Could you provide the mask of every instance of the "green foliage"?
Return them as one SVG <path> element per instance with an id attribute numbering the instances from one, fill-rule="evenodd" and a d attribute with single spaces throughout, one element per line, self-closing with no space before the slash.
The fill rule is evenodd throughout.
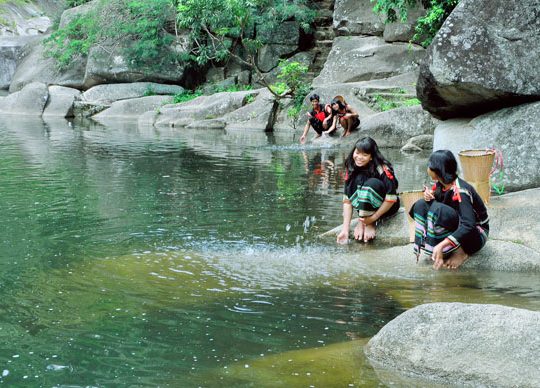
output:
<path id="1" fill-rule="evenodd" d="M 79 57 L 86 57 L 90 48 L 99 44 L 107 46 L 113 46 L 118 45 L 125 48 L 121 54 L 125 56 L 129 66 L 146 68 L 155 70 L 164 65 L 176 62 L 180 57 L 170 49 L 175 37 L 168 33 L 166 28 L 174 18 L 175 13 L 174 0 L 157 0 L 147 1 L 125 0 L 99 1 L 92 10 L 83 15 L 76 17 L 64 26 L 55 31 L 45 42 L 45 55 L 55 58 L 60 69 L 66 68 L 71 61 Z"/>
<path id="2" fill-rule="evenodd" d="M 172 103 L 176 104 L 186 102 L 194 99 L 198 97 L 203 95 L 202 91 L 198 90 L 194 90 L 196 91 L 186 91 L 174 95 Z"/>
<path id="3" fill-rule="evenodd" d="M 285 94 L 288 89 L 287 84 L 283 82 L 278 82 L 276 83 L 275 83 L 270 86 L 273 92 L 277 94 L 277 95 L 281 95 Z"/>
<path id="4" fill-rule="evenodd" d="M 380 111 L 386 111 L 397 108 L 418 105 L 420 104 L 420 100 L 416 98 L 409 98 L 405 99 L 401 98 L 390 98 L 379 94 L 375 94 L 371 99 L 371 105 L 375 110 Z"/>
<path id="5" fill-rule="evenodd" d="M 305 89 L 305 83 L 302 77 L 308 72 L 308 67 L 297 62 L 291 62 L 284 60 L 280 60 L 278 67 L 279 71 L 277 78 L 283 81 L 287 86 L 290 94 L 294 96 L 296 95 L 298 90 L 304 87 Z"/>
<path id="6" fill-rule="evenodd" d="M 92 0 L 66 0 L 66 4 L 68 8 L 76 7 L 77 6 L 87 3 Z"/>
<path id="7" fill-rule="evenodd" d="M 315 16 L 315 12 L 306 6 L 307 0 L 178 0 L 177 12 L 177 22 L 179 27 L 190 30 L 190 40 L 193 46 L 189 59 L 199 64 L 205 64 L 211 61 L 223 61 L 235 54 L 239 47 L 252 57 L 262 45 L 269 41 L 281 23 L 287 20 L 295 19 L 299 22 L 302 29 L 307 30 Z"/>
<path id="8" fill-rule="evenodd" d="M 92 13 L 85 16 L 79 16 L 75 18 L 63 28 L 59 29 L 51 34 L 44 42 L 45 46 L 45 55 L 55 59 L 58 67 L 61 70 L 65 69 L 72 61 L 78 58 L 87 56 L 90 48 L 98 40 L 98 31 L 97 18 Z"/>
<path id="9" fill-rule="evenodd" d="M 423 47 L 428 47 L 432 40 L 448 16 L 459 2 L 459 0 L 370 0 L 375 4 L 373 11 L 384 16 L 386 24 L 398 21 L 403 22 L 407 20 L 409 8 L 421 3 L 427 11 L 423 16 L 419 18 L 415 27 L 415 34 L 412 39 L 413 41 L 420 42 Z"/>

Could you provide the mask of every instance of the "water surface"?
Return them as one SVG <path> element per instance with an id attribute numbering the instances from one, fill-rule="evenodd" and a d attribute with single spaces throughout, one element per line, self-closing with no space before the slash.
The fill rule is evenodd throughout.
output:
<path id="1" fill-rule="evenodd" d="M 0 383 L 8 385 L 47 386 L 290 386 L 315 387 L 374 386 L 382 384 L 362 355 L 362 346 L 387 322 L 414 305 L 437 301 L 497 303 L 538 310 L 539 286 L 528 275 L 471 272 L 445 273 L 419 267 L 415 273 L 398 272 L 392 265 L 381 265 L 377 245 L 368 250 L 361 243 L 343 247 L 315 237 L 341 223 L 342 164 L 348 148 L 326 149 L 279 143 L 267 134 L 140 128 L 126 122 L 104 127 L 97 124 L 0 117 L 0 260 L 3 270 L 0 276 Z M 394 162 L 402 191 L 416 187 L 424 181 L 426 154 L 406 156 L 392 149 L 384 152 Z"/>

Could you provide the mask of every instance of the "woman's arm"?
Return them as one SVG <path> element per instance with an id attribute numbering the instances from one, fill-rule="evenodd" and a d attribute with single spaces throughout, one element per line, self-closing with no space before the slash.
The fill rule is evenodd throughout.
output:
<path id="1" fill-rule="evenodd" d="M 325 132 L 325 133 L 329 133 L 333 132 L 336 128 L 338 119 L 336 115 L 330 117 L 332 117 L 332 123 L 330 127 Z"/>
<path id="2" fill-rule="evenodd" d="M 347 105 L 346 107 L 347 113 L 345 116 L 345 117 L 352 118 L 359 117 L 359 115 L 357 111 L 350 105 Z"/>
<path id="3" fill-rule="evenodd" d="M 379 209 L 373 214 L 367 217 L 363 217 L 359 219 L 364 222 L 365 225 L 369 225 L 375 222 L 382 217 L 385 213 L 389 211 L 392 206 L 393 206 L 394 202 L 386 201 L 384 201 Z"/>
<path id="4" fill-rule="evenodd" d="M 353 208 L 351 203 L 349 199 L 344 199 L 343 204 L 343 220 L 342 231 L 338 234 L 337 239 L 337 243 L 344 244 L 348 242 L 350 225 L 352 218 Z"/>

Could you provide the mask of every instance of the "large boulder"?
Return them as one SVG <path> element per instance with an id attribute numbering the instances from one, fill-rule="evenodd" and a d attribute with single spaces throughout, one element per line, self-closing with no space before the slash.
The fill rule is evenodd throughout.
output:
<path id="1" fill-rule="evenodd" d="M 407 311 L 388 323 L 370 340 L 365 348 L 365 353 L 375 368 L 396 373 L 400 382 L 399 375 L 411 378 L 425 378 L 424 384 L 433 383 L 456 386 L 535 387 L 540 379 L 540 346 L 540 312 L 497 305 L 450 303 L 432 303 L 418 306 Z"/>
<path id="2" fill-rule="evenodd" d="M 108 45 L 99 46 L 95 46 L 90 49 L 88 56 L 84 81 L 85 88 L 104 83 L 140 82 L 145 81 L 161 83 L 180 83 L 184 76 L 185 65 L 178 63 L 167 63 L 160 66 L 133 66 L 125 56 L 124 51 L 131 42 L 116 42 Z M 183 36 L 175 40 L 178 42 L 169 49 L 173 51 L 182 51 L 181 43 Z"/>
<path id="3" fill-rule="evenodd" d="M 19 61 L 24 52 L 25 46 L 37 38 L 34 37 L 18 36 L 14 37 L 0 37 L 0 89 L 8 89 L 11 83 L 13 75 L 14 75 Z"/>
<path id="4" fill-rule="evenodd" d="M 206 120 L 213 120 L 242 107 L 248 103 L 248 100 L 257 96 L 261 92 L 256 90 L 254 91 L 230 92 L 225 92 L 201 96 L 187 102 L 176 104 L 171 104 L 162 106 L 156 119 L 154 125 L 159 126 L 185 127 L 197 121 Z"/>
<path id="5" fill-rule="evenodd" d="M 462 0 L 447 19 L 431 44 L 425 61 L 421 66 L 417 87 L 417 93 L 422 103 L 423 107 L 439 118 L 445 119 L 454 117 L 473 116 L 489 111 L 530 101 L 540 99 L 540 75 L 536 61 L 531 59 L 540 57 L 540 46 L 538 42 L 538 32 L 540 28 L 538 0 Z"/>
<path id="6" fill-rule="evenodd" d="M 81 92 L 76 89 L 53 85 L 48 87 L 49 93 L 49 98 L 46 106 L 43 112 L 43 117 L 52 116 L 64 118 L 66 117 L 74 117 L 73 109 L 74 101 L 80 96 Z"/>
<path id="7" fill-rule="evenodd" d="M 336 0 L 334 6 L 333 27 L 337 34 L 342 35 L 382 35 L 385 28 L 383 20 L 372 11 L 373 5 L 369 0 Z"/>
<path id="8" fill-rule="evenodd" d="M 273 95 L 266 89 L 262 89 L 255 99 L 251 102 L 236 110 L 224 116 L 223 119 L 227 122 L 226 127 L 227 131 L 238 130 L 248 130 L 271 131 L 277 109 L 278 103 Z"/>
<path id="9" fill-rule="evenodd" d="M 334 83 L 345 83 L 392 77 L 401 74 L 415 70 L 424 55 L 424 49 L 414 44 L 398 43 L 386 43 L 383 38 L 373 36 L 369 37 L 352 36 L 350 37 L 338 37 L 334 40 L 331 52 L 321 72 L 313 81 L 313 85 L 324 85 Z"/>
<path id="10" fill-rule="evenodd" d="M 471 120 L 467 119 L 454 119 L 441 122 L 435 130 L 434 149 L 450 149 L 458 158 L 458 153 L 463 150 L 493 148 L 501 151 L 504 165 L 504 177 L 503 182 L 507 190 L 513 191 L 540 186 L 540 151 L 539 147 L 540 141 L 540 102 L 536 102 L 505 109 L 482 115 Z"/>
<path id="11" fill-rule="evenodd" d="M 112 119 L 136 119 L 145 112 L 158 110 L 162 106 L 170 102 L 172 97 L 168 96 L 148 96 L 137 98 L 117 101 L 112 104 L 111 107 L 93 116 L 92 119 L 102 122 Z"/>
<path id="12" fill-rule="evenodd" d="M 37 116 L 41 116 L 48 99 L 48 89 L 46 85 L 38 82 L 35 82 L 28 85 L 20 91 L 9 95 L 1 99 L 0 100 L 0 114 Z"/>
<path id="13" fill-rule="evenodd" d="M 297 51 L 298 47 L 300 32 L 298 22 L 294 21 L 280 23 L 280 28 L 274 31 L 270 31 L 262 34 L 267 44 L 265 45 L 259 50 L 257 60 L 260 70 L 264 72 L 268 72 L 277 66 L 280 58 Z"/>
<path id="14" fill-rule="evenodd" d="M 181 93 L 185 91 L 185 89 L 177 85 L 170 85 L 148 82 L 134 82 L 132 83 L 104 84 L 95 86 L 84 92 L 81 97 L 85 101 L 98 104 L 109 104 L 115 101 L 154 95 L 173 95 Z"/>
<path id="15" fill-rule="evenodd" d="M 24 57 L 17 67 L 12 79 L 9 89 L 12 93 L 20 90 L 25 86 L 33 82 L 41 82 L 50 85 L 50 84 L 64 86 L 79 89 L 84 88 L 84 79 L 86 59 L 82 58 L 75 58 L 67 69 L 59 70 L 55 60 L 52 58 L 45 58 L 42 38 L 33 42 L 26 47 Z"/>
<path id="16" fill-rule="evenodd" d="M 358 136 L 369 136 L 375 139 L 380 147 L 402 147 L 410 138 L 421 135 L 428 135 L 433 134 L 436 126 L 436 122 L 430 114 L 422 109 L 420 105 L 400 108 L 393 109 L 373 115 L 365 119 L 361 124 L 361 130 Z"/>

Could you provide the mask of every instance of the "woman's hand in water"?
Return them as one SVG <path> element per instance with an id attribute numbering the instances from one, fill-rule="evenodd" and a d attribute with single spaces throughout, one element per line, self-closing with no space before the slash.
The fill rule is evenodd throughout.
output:
<path id="1" fill-rule="evenodd" d="M 349 231 L 347 230 L 343 230 L 338 234 L 337 239 L 337 243 L 340 244 L 346 244 L 348 243 L 349 235 Z"/>

